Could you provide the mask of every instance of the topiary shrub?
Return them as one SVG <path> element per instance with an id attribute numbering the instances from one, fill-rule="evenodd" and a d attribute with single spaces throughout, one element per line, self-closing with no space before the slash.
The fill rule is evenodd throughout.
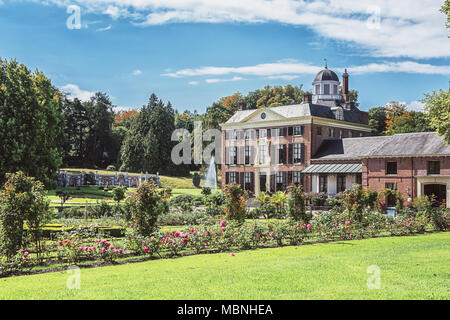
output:
<path id="1" fill-rule="evenodd" d="M 194 173 L 193 178 L 193 185 L 197 188 L 199 188 L 200 187 L 201 179 L 200 175 L 198 173 Z"/>
<path id="2" fill-rule="evenodd" d="M 291 186 L 289 189 L 288 212 L 290 217 L 295 221 L 300 221 L 304 223 L 309 223 L 312 217 L 312 213 L 307 213 L 306 208 L 305 201 L 305 197 L 301 186 Z"/>
<path id="3" fill-rule="evenodd" d="M 247 214 L 246 206 L 248 197 L 247 193 L 243 190 L 242 190 L 240 185 L 235 183 L 225 186 L 224 191 L 226 199 L 224 210 L 227 219 L 239 221 L 240 222 L 244 221 Z"/>
<path id="4" fill-rule="evenodd" d="M 160 215 L 168 213 L 169 210 L 167 192 L 158 190 L 158 186 L 152 181 L 150 182 L 143 182 L 137 189 L 133 195 L 131 204 L 132 220 L 132 228 L 139 234 L 145 236 L 151 235 L 157 228 L 157 220 Z"/>

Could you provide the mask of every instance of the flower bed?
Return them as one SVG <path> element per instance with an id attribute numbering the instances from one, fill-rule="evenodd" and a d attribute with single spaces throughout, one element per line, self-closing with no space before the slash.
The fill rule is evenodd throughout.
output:
<path id="1" fill-rule="evenodd" d="M 348 240 L 363 239 L 382 236 L 402 236 L 439 230 L 431 219 L 420 216 L 414 217 L 405 216 L 394 218 L 375 212 L 366 212 L 362 219 L 357 221 L 348 218 L 346 214 L 332 211 L 321 214 L 307 223 L 299 222 L 289 219 L 266 222 L 255 220 L 243 223 L 223 220 L 217 223 L 208 223 L 175 231 L 165 232 L 157 231 L 147 236 L 138 235 L 134 232 L 129 232 L 124 240 L 116 240 L 99 236 L 94 229 L 81 229 L 66 230 L 60 234 L 56 240 L 50 241 L 44 258 L 37 259 L 33 254 L 33 250 L 21 250 L 12 261 L 0 264 L 0 275 L 17 274 L 18 271 L 28 269 L 40 264 L 48 265 L 56 263 L 77 263 L 83 261 L 99 261 L 105 263 L 113 263 L 117 259 L 130 256 L 155 257 L 173 257 L 185 254 L 194 254 L 227 251 L 235 251 L 248 249 L 289 245 L 297 245 L 321 241 Z M 438 218 L 445 222 L 445 230 L 449 229 L 450 221 L 446 211 L 442 211 L 442 215 Z"/>

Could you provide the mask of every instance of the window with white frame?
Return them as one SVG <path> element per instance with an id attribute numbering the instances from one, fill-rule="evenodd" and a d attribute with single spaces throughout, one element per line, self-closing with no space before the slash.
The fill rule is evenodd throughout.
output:
<path id="1" fill-rule="evenodd" d="M 301 184 L 301 172 L 297 171 L 294 171 L 293 174 L 293 183 L 296 184 Z"/>
<path id="2" fill-rule="evenodd" d="M 301 155 L 301 144 L 294 144 L 293 156 L 294 158 L 293 160 L 294 164 L 297 164 L 302 162 Z"/>
<path id="3" fill-rule="evenodd" d="M 228 150 L 230 150 L 230 164 L 237 164 L 237 147 L 232 147 Z"/>
<path id="4" fill-rule="evenodd" d="M 303 133 L 303 126 L 296 126 L 298 127 L 294 127 L 294 135 L 299 136 L 301 136 Z"/>
<path id="5" fill-rule="evenodd" d="M 260 129 L 259 132 L 259 138 L 266 138 L 267 136 L 267 129 Z"/>
<path id="6" fill-rule="evenodd" d="M 324 93 L 325 95 L 329 95 L 330 93 L 330 84 L 324 84 Z"/>
<path id="7" fill-rule="evenodd" d="M 260 164 L 265 164 L 266 160 L 267 146 L 265 145 L 260 145 L 259 148 L 259 154 Z"/>
<path id="8" fill-rule="evenodd" d="M 316 95 L 319 95 L 320 93 L 320 85 L 316 85 L 315 87 L 315 91 Z"/>
<path id="9" fill-rule="evenodd" d="M 327 193 L 327 189 L 328 177 L 325 175 L 320 175 L 319 178 L 319 192 L 323 193 Z"/>
<path id="10" fill-rule="evenodd" d="M 230 183 L 236 183 L 237 181 L 237 173 L 235 172 L 230 172 L 229 175 L 229 179 Z"/>
<path id="11" fill-rule="evenodd" d="M 284 177 L 283 172 L 277 172 L 276 175 L 276 182 L 277 184 L 281 184 L 284 183 Z"/>

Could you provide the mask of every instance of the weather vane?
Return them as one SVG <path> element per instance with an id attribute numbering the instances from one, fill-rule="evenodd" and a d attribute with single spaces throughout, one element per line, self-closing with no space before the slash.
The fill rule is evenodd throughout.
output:
<path id="1" fill-rule="evenodd" d="M 327 60 L 328 59 L 324 58 L 325 63 L 325 67 L 327 70 Z"/>

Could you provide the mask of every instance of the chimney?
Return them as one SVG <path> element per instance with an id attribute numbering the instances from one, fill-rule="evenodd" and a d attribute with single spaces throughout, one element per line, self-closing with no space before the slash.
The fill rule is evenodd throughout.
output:
<path id="1" fill-rule="evenodd" d="M 240 111 L 246 110 L 246 103 L 244 102 L 240 102 L 238 108 L 239 112 Z"/>
<path id="2" fill-rule="evenodd" d="M 347 101 L 345 104 L 345 109 L 349 110 L 353 110 L 355 107 L 355 102 L 353 102 Z"/>
<path id="3" fill-rule="evenodd" d="M 349 102 L 350 99 L 349 94 L 349 74 L 347 73 L 347 69 L 345 69 L 345 71 L 343 75 L 343 85 L 342 83 L 343 98 L 346 103 Z"/>
<path id="4" fill-rule="evenodd" d="M 303 102 L 306 103 L 312 103 L 312 94 L 309 92 L 305 92 L 303 95 Z"/>

